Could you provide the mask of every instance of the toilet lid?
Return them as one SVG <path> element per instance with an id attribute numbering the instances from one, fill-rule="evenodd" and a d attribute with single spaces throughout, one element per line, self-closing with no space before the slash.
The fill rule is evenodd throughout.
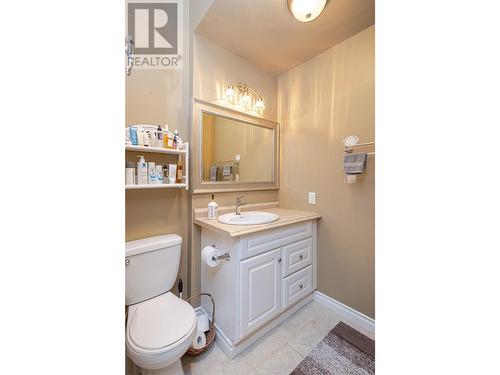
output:
<path id="1" fill-rule="evenodd" d="M 171 345 L 180 340 L 188 334 L 195 323 L 196 315 L 191 305 L 169 292 L 144 302 L 140 303 L 136 306 L 135 312 L 131 318 L 132 320 L 129 327 L 129 335 L 134 344 L 141 348 L 149 350 L 160 349 Z"/>

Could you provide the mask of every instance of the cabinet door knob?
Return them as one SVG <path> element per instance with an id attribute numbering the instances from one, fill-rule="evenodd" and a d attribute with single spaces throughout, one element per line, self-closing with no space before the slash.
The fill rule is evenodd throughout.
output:
<path id="1" fill-rule="evenodd" d="M 303 255 L 301 253 L 299 256 L 299 259 L 303 260 L 301 259 L 303 259 Z"/>
<path id="2" fill-rule="evenodd" d="M 301 290 L 303 288 L 303 284 L 301 284 L 299 286 Z"/>
<path id="3" fill-rule="evenodd" d="M 127 267 L 130 263 L 130 261 L 127 257 L 125 260 L 125 264 Z"/>
<path id="4" fill-rule="evenodd" d="M 279 257 L 278 262 L 281 263 L 282 259 L 280 258 Z"/>

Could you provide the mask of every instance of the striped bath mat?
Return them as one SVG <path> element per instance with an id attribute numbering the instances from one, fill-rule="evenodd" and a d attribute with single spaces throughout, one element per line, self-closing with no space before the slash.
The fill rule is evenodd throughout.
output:
<path id="1" fill-rule="evenodd" d="M 349 374 L 362 375 L 375 374 L 375 342 L 371 339 L 352 328 L 343 322 L 339 322 L 313 349 L 306 357 L 293 371 L 290 375 L 317 375 L 334 374 L 338 375 Z"/>

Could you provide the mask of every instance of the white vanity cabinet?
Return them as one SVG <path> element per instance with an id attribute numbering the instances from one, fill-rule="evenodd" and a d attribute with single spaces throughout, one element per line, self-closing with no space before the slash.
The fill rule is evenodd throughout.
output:
<path id="1" fill-rule="evenodd" d="M 212 268 L 203 263 L 201 265 L 201 290 L 212 295 L 216 304 L 216 316 L 217 340 L 228 357 L 232 358 L 312 299 L 312 293 L 316 288 L 316 219 L 291 224 L 234 237 L 221 231 L 213 230 L 205 226 L 201 228 L 201 248 L 213 245 L 223 253 L 229 253 L 231 260 L 222 262 L 216 267 Z M 202 301 L 202 307 L 211 314 L 211 304 L 207 301 Z"/>
<path id="2" fill-rule="evenodd" d="M 282 283 L 281 270 L 281 249 L 276 249 L 245 260 L 241 261 L 239 266 L 240 270 L 240 306 L 241 310 L 240 331 L 240 336 L 244 337 L 280 314 L 281 310 L 281 287 Z"/>

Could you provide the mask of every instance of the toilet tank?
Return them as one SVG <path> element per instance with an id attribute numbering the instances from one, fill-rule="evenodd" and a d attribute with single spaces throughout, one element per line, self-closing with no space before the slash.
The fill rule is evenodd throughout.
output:
<path id="1" fill-rule="evenodd" d="M 169 291 L 173 286 L 176 280 L 178 272 L 180 260 L 182 237 L 175 234 L 167 234 L 126 242 L 125 250 L 126 299 L 126 306 L 140 302 Z"/>

